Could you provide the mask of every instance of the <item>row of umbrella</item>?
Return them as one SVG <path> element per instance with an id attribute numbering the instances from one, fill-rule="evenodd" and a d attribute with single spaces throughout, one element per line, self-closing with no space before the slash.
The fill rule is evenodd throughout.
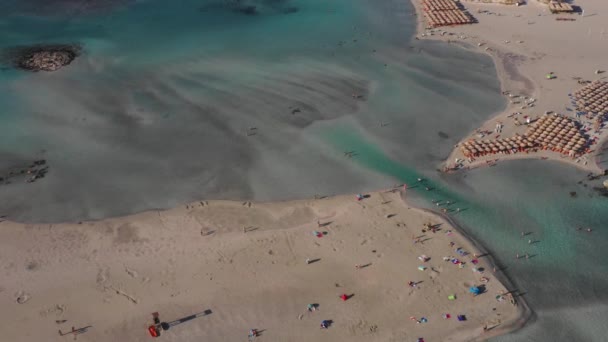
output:
<path id="1" fill-rule="evenodd" d="M 543 115 L 531 126 L 527 134 L 531 139 L 537 142 L 544 147 L 561 150 L 560 152 L 580 152 L 588 144 L 588 140 L 581 131 L 579 124 L 570 118 L 560 115 L 552 114 L 554 115 Z"/>
<path id="2" fill-rule="evenodd" d="M 608 114 L 608 82 L 600 81 L 595 81 L 580 89 L 574 93 L 574 102 L 578 110 L 584 112 L 591 113 Z"/>
<path id="3" fill-rule="evenodd" d="M 553 2 L 553 1 L 548 5 L 550 10 L 552 13 L 565 12 L 573 12 L 573 8 L 570 4 L 563 2 Z"/>
<path id="4" fill-rule="evenodd" d="M 476 157 L 482 155 L 518 151 L 522 152 L 534 148 L 540 148 L 566 154 L 573 156 L 582 152 L 588 144 L 588 139 L 582 134 L 578 123 L 567 117 L 553 114 L 555 115 L 544 115 L 531 125 L 529 130 L 524 136 L 520 135 L 510 138 L 487 140 L 470 140 L 463 143 L 461 150 L 466 157 Z"/>
<path id="5" fill-rule="evenodd" d="M 452 10 L 459 9 L 457 3 L 452 0 L 424 0 L 422 1 L 424 9 L 428 11 L 433 11 Z"/>
<path id="6" fill-rule="evenodd" d="M 487 140 L 470 140 L 463 143 L 461 150 L 466 157 L 490 154 L 496 153 L 516 150 L 520 151 L 535 147 L 538 144 L 524 136 L 515 136 L 517 137 L 510 138 Z"/>
<path id="7" fill-rule="evenodd" d="M 454 25 L 465 24 L 469 24 L 474 23 L 474 18 L 467 12 L 458 9 L 456 10 L 434 11 L 425 12 L 428 22 L 429 26 L 433 27 Z"/>

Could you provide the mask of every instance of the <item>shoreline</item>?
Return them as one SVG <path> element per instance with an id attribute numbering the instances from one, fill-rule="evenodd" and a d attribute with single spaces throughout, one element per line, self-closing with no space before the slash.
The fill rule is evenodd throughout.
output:
<path id="1" fill-rule="evenodd" d="M 591 153 L 575 158 L 549 151 L 509 154 L 494 154 L 479 157 L 471 162 L 467 160 L 460 150 L 460 145 L 474 136 L 480 130 L 491 131 L 496 122 L 506 123 L 504 136 L 511 136 L 515 133 L 521 134 L 522 130 L 510 125 L 509 115 L 516 112 L 538 117 L 545 112 L 557 112 L 570 116 L 559 109 L 568 102 L 567 92 L 559 94 L 560 90 L 553 90 L 542 84 L 532 77 L 530 71 L 537 68 L 536 64 L 544 65 L 538 62 L 551 54 L 552 45 L 542 52 L 525 50 L 509 40 L 500 41 L 493 32 L 488 32 L 487 28 L 493 25 L 488 18 L 493 13 L 502 20 L 510 23 L 509 27 L 522 24 L 511 22 L 517 18 L 526 15 L 546 16 L 546 9 L 543 4 L 529 3 L 523 6 L 477 3 L 461 1 L 465 8 L 478 19 L 478 23 L 468 25 L 441 27 L 427 31 L 421 0 L 411 0 L 416 12 L 416 35 L 413 39 L 439 41 L 454 45 L 472 52 L 485 54 L 491 58 L 495 66 L 502 93 L 516 94 L 537 100 L 536 104 L 545 103 L 532 109 L 528 108 L 520 108 L 519 103 L 511 103 L 507 100 L 505 108 L 495 113 L 459 141 L 445 160 L 439 167 L 442 172 L 456 172 L 485 166 L 508 160 L 533 159 L 548 159 L 561 162 L 595 174 L 600 174 L 605 171 L 598 164 L 598 156 L 603 147 L 608 141 L 608 129 L 604 128 L 598 136 L 598 141 L 593 145 L 594 149 Z M 521 45 L 528 41 L 523 39 L 523 33 L 511 34 L 520 38 Z M 542 39 L 534 43 L 533 50 L 542 45 Z M 569 87 L 582 87 L 570 82 Z M 543 39 L 549 36 L 538 34 Z M 574 17 L 582 17 L 575 14 L 569 14 Z M 549 104 L 546 102 L 558 102 L 562 103 Z M 536 25 L 529 28 L 536 29 Z M 434 31 L 433 35 L 427 34 Z M 586 73 L 591 75 L 590 70 Z"/>
<path id="2" fill-rule="evenodd" d="M 160 311 L 162 316 L 175 314 L 197 302 L 207 303 L 222 323 L 212 318 L 196 321 L 203 326 L 192 333 L 207 340 L 225 340 L 213 337 L 215 329 L 247 330 L 241 321 L 260 316 L 260 312 L 250 311 L 261 305 L 269 316 L 259 323 L 270 330 L 265 334 L 285 337 L 282 325 L 298 330 L 310 325 L 307 318 L 293 321 L 292 304 L 275 305 L 294 301 L 300 307 L 299 299 L 320 296 L 321 313 L 329 313 L 335 322 L 334 336 L 305 330 L 298 332 L 320 341 L 368 340 L 367 333 L 357 332 L 358 321 L 368 322 L 363 326 L 392 338 L 412 333 L 430 339 L 451 337 L 455 341 L 478 341 L 509 332 L 523 325 L 532 314 L 522 297 L 516 297 L 517 306 L 494 300 L 495 293 L 508 293 L 514 289 L 504 272 L 493 273 L 494 259 L 451 218 L 426 209 L 410 206 L 400 190 L 391 189 L 369 193 L 365 199 L 358 201 L 351 195 L 341 195 L 312 200 L 302 200 L 266 203 L 223 201 L 202 201 L 163 211 L 149 211 L 124 217 L 70 224 L 20 224 L 4 221 L 0 233 L 5 247 L 0 253 L 0 265 L 20 259 L 26 261 L 27 269 L 13 270 L 2 285 L 0 318 L 6 323 L 18 320 L 2 329 L 15 341 L 30 341 L 19 337 L 18 333 L 33 323 L 40 327 L 39 335 L 56 325 L 48 319 L 71 319 L 68 324 L 91 324 L 97 328 L 78 338 L 84 341 L 130 334 L 133 341 L 148 339 L 142 325 L 149 320 L 149 312 Z M 328 303 L 326 277 L 339 282 L 356 296 L 348 312 L 342 310 L 343 305 Z M 448 240 L 472 254 L 463 258 L 468 264 L 463 270 L 440 259 L 453 249 L 446 246 Z M 418 234 L 423 222 L 439 226 L 441 231 L 426 236 L 430 241 L 412 245 L 410 235 Z M 474 298 L 467 294 L 470 281 L 482 276 L 490 279 L 484 294 Z M 427 254 L 433 259 L 426 263 L 432 271 L 421 272 L 415 268 L 423 262 L 414 260 L 419 253 Z M 309 236 L 315 220 L 329 233 L 320 240 Z M 479 265 L 487 270 L 481 274 L 469 272 L 474 254 L 479 254 Z M 410 327 L 406 316 L 429 317 L 429 323 Z M 364 262 L 373 256 L 368 270 L 352 270 L 352 262 Z M 302 261 L 305 256 L 320 258 L 320 263 L 306 266 Z M 423 282 L 420 288 L 407 289 L 407 279 Z M 467 323 L 456 322 L 456 313 L 467 313 Z M 9 297 L 13 294 L 26 299 L 27 303 L 17 304 Z M 455 316 L 441 323 L 439 314 L 446 311 Z M 315 280 L 303 287 L 290 278 Z M 499 308 L 494 318 L 487 314 L 488 307 Z M 444 298 L 455 292 L 459 298 L 453 303 Z M 253 280 L 260 277 L 267 280 L 255 286 Z M 286 278 L 272 276 L 280 273 L 292 274 Z M 323 273 L 318 275 L 310 274 L 311 267 Z M 484 323 L 491 328 L 485 333 L 481 327 Z M 246 224 L 252 224 L 257 228 L 245 229 Z M 236 303 L 228 297 L 240 298 Z"/>
<path id="3" fill-rule="evenodd" d="M 482 334 L 476 341 L 483 341 L 489 338 L 507 334 L 518 330 L 524 327 L 534 319 L 534 312 L 523 297 L 519 296 L 517 302 L 518 315 L 505 325 L 496 330 L 493 329 L 490 333 Z M 431 209 L 419 208 L 419 209 L 443 218 L 449 224 L 474 246 L 474 248 L 483 253 L 489 253 L 486 257 L 489 264 L 493 267 L 499 268 L 498 264 L 489 250 L 484 245 L 480 243 L 460 225 L 455 220 L 455 218 L 440 212 Z M 511 279 L 507 273 L 500 270 L 493 275 L 507 288 L 516 289 Z"/>

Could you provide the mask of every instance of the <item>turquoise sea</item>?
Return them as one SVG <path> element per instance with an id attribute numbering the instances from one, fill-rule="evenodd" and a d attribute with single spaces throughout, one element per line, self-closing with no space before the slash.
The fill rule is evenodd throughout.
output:
<path id="1" fill-rule="evenodd" d="M 608 308 L 608 255 L 602 247 L 608 242 L 608 200 L 595 194 L 584 173 L 559 164 L 539 161 L 512 162 L 463 174 L 440 175 L 435 170 L 460 138 L 505 106 L 490 58 L 443 44 L 413 40 L 415 18 L 408 0 L 200 0 L 196 1 L 124 0 L 86 1 L 60 0 L 0 1 L 0 50 L 31 44 L 70 43 L 82 45 L 83 53 L 74 63 L 56 73 L 30 73 L 13 70 L 5 61 L 0 75 L 0 174 L 40 158 L 48 160 L 49 174 L 33 184 L 17 179 L 12 183 L 0 185 L 0 214 L 25 222 L 56 222 L 103 218 L 155 208 L 167 208 L 198 199 L 239 199 L 276 200 L 368 191 L 404 182 L 415 186 L 417 177 L 426 178 L 431 192 L 420 187 L 410 190 L 412 202 L 433 209 L 432 200 L 450 199 L 461 211 L 454 218 L 492 253 L 535 312 L 533 320 L 523 329 L 493 341 L 605 341 L 608 329 L 604 323 Z M 594 228 L 592 234 L 575 230 L 578 226 Z M 516 253 L 533 255 L 530 259 L 515 260 Z M 529 237 L 540 242 L 528 245 Z M 521 231 L 532 233 L 522 239 Z"/>

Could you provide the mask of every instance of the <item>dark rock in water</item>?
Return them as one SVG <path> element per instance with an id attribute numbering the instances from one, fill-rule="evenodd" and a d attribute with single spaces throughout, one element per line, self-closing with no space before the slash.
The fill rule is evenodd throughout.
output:
<path id="1" fill-rule="evenodd" d="M 288 6 L 289 0 L 208 0 L 209 2 L 199 8 L 199 12 L 205 12 L 213 10 L 227 10 L 236 13 L 253 16 L 254 15 L 260 15 L 280 13 L 285 14 L 294 13 L 298 11 L 298 8 L 294 6 Z"/>
<path id="2" fill-rule="evenodd" d="M 5 55 L 14 67 L 19 69 L 37 72 L 38 71 L 55 71 L 71 63 L 81 53 L 81 48 L 76 45 L 59 44 L 57 45 L 40 45 L 25 47 L 18 47 L 10 49 Z"/>
<path id="3" fill-rule="evenodd" d="M 577 193 L 573 191 L 569 193 L 571 197 L 576 197 L 577 195 Z"/>
<path id="4" fill-rule="evenodd" d="M 4 13 L 23 13 L 32 14 L 40 16 L 68 16 L 87 15 L 102 12 L 107 12 L 117 8 L 127 6 L 137 1 L 134 0 L 51 0 L 20 0 L 15 2 L 12 8 L 8 8 Z"/>
<path id="5" fill-rule="evenodd" d="M 449 135 L 444 132 L 440 131 L 439 130 L 438 135 L 439 137 L 443 139 L 445 139 L 449 138 Z"/>
<path id="6" fill-rule="evenodd" d="M 608 188 L 604 187 L 594 187 L 594 190 L 601 196 L 608 197 Z"/>
<path id="7" fill-rule="evenodd" d="M 49 170 L 46 160 L 40 159 L 26 165 L 20 163 L 12 166 L 5 170 L 0 170 L 0 185 L 7 185 L 12 183 L 12 180 L 16 180 L 19 179 L 23 180 L 27 183 L 32 183 L 36 181 L 45 177 Z"/>

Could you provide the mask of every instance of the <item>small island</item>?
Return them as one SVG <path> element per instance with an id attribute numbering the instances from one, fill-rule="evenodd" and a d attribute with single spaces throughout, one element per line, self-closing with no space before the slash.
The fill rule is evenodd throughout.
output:
<path id="1" fill-rule="evenodd" d="M 51 72 L 56 71 L 69 64 L 80 55 L 81 50 L 80 46 L 74 45 L 63 44 L 59 45 L 40 45 L 14 48 L 10 53 L 13 66 L 18 69 L 36 72 L 41 71 L 46 71 Z"/>

